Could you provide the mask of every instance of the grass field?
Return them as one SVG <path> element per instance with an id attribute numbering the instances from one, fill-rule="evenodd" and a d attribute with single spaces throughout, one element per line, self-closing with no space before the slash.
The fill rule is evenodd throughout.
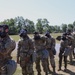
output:
<path id="1" fill-rule="evenodd" d="M 55 56 L 56 69 L 57 75 L 75 75 L 75 59 L 72 60 L 74 60 L 72 65 L 71 66 L 68 61 L 68 69 L 67 72 L 65 72 L 63 71 L 64 69 L 64 62 L 62 66 L 62 71 L 61 70 L 59 73 L 58 68 L 58 55 Z M 20 66 L 19 65 L 18 63 L 16 71 L 14 75 L 22 75 Z M 12 36 L 11 36 L 16 42 L 20 39 L 18 35 L 14 35 Z M 15 49 L 12 54 L 13 59 L 16 61 L 16 55 L 17 53 Z M 60 33 L 53 33 L 55 34 L 50 34 L 55 38 L 60 35 L 62 34 Z M 34 75 L 37 75 L 37 72 L 35 68 L 35 62 L 34 64 Z M 41 73 L 43 75 L 45 75 L 43 71 L 43 69 Z M 28 35 L 32 38 L 34 36 L 32 35 Z M 50 66 L 51 71 L 52 69 L 51 64 Z M 59 41 L 56 41 L 56 43 L 59 43 Z M 50 74 L 48 75 L 52 75 L 54 74 Z M 41 66 L 41 68 L 42 68 L 42 67 Z"/>
<path id="2" fill-rule="evenodd" d="M 10 35 L 16 42 L 20 39 L 19 35 Z M 53 33 L 51 34 L 55 39 L 56 37 L 61 35 L 61 33 Z M 33 38 L 33 35 L 31 34 L 27 35 L 31 38 Z M 56 40 L 57 44 L 59 41 Z"/>

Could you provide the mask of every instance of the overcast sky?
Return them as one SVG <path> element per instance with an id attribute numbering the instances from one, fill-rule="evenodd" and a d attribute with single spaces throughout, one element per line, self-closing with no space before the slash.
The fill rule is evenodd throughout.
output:
<path id="1" fill-rule="evenodd" d="M 23 16 L 25 20 L 27 18 L 33 21 L 35 22 L 33 23 L 36 23 L 38 18 L 43 18 L 41 19 L 46 18 L 50 23 L 50 25 L 61 25 L 63 23 L 67 24 L 72 23 L 75 21 L 75 0 L 0 0 L 0 21 L 4 21 L 2 20 L 7 19 L 14 18 L 18 16 Z"/>

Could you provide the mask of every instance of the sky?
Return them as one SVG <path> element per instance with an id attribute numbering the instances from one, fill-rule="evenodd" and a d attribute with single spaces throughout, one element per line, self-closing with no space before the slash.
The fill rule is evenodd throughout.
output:
<path id="1" fill-rule="evenodd" d="M 34 22 L 35 24 L 37 21 L 37 19 L 42 18 L 42 19 L 45 18 L 49 21 L 50 25 L 55 25 L 68 24 L 72 24 L 75 20 L 75 0 L 0 0 L 0 21 L 2 21 L 6 19 L 14 18 L 18 16 L 22 16 L 25 20 L 26 18 Z"/>

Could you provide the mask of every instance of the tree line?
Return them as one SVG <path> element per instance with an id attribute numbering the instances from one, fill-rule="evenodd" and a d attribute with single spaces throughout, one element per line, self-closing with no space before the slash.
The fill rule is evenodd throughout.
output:
<path id="1" fill-rule="evenodd" d="M 64 32 L 68 29 L 71 29 L 72 31 L 75 30 L 75 22 L 74 20 L 73 24 L 67 24 L 69 25 L 65 24 L 61 24 L 60 26 L 58 25 L 53 25 L 55 26 L 49 24 L 51 23 L 45 18 L 43 19 L 39 18 L 41 19 L 37 19 L 37 23 L 36 24 L 32 21 L 28 19 L 24 19 L 22 16 L 18 16 L 18 17 L 7 19 L 3 21 L 0 22 L 0 25 L 5 24 L 9 25 L 9 34 L 14 35 L 18 34 L 21 29 L 24 28 L 22 29 L 27 29 L 28 33 L 31 34 L 35 32 L 33 31 L 37 31 L 42 34 L 42 33 L 46 33 L 44 32 L 49 31 L 51 33 L 55 32 L 53 33 L 59 33 Z"/>

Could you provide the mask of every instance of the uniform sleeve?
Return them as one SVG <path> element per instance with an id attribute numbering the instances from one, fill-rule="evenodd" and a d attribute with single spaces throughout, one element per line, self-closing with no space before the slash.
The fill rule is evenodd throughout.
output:
<path id="1" fill-rule="evenodd" d="M 70 38 L 70 42 L 69 47 L 70 45 L 72 49 L 73 48 L 74 42 L 74 37 L 71 35 L 69 35 L 68 38 Z"/>
<path id="2" fill-rule="evenodd" d="M 49 48 L 51 48 L 48 42 L 49 40 L 46 36 L 46 46 L 45 44 L 46 49 Z"/>
<path id="3" fill-rule="evenodd" d="M 32 40 L 30 38 L 29 41 L 29 54 L 33 54 L 34 50 L 34 44 Z"/>
<path id="4" fill-rule="evenodd" d="M 53 50 L 54 49 L 56 44 L 56 42 L 54 38 L 52 38 L 51 42 L 51 46 Z"/>
<path id="5" fill-rule="evenodd" d="M 46 48 L 49 46 L 48 43 L 48 38 L 44 36 L 41 38 L 43 41 L 43 47 Z"/>
<path id="6" fill-rule="evenodd" d="M 60 46 L 60 51 L 63 51 L 65 47 L 64 48 L 64 43 L 65 42 L 61 41 Z"/>
<path id="7" fill-rule="evenodd" d="M 17 51 L 17 57 L 21 56 L 20 55 L 20 51 L 21 45 L 21 41 L 18 41 L 17 48 L 18 46 Z"/>
<path id="8" fill-rule="evenodd" d="M 8 39 L 4 44 L 3 42 L 3 47 L 1 53 L 4 54 L 9 54 L 10 53 L 15 49 L 16 45 L 15 41 L 14 41 L 10 39 Z"/>

